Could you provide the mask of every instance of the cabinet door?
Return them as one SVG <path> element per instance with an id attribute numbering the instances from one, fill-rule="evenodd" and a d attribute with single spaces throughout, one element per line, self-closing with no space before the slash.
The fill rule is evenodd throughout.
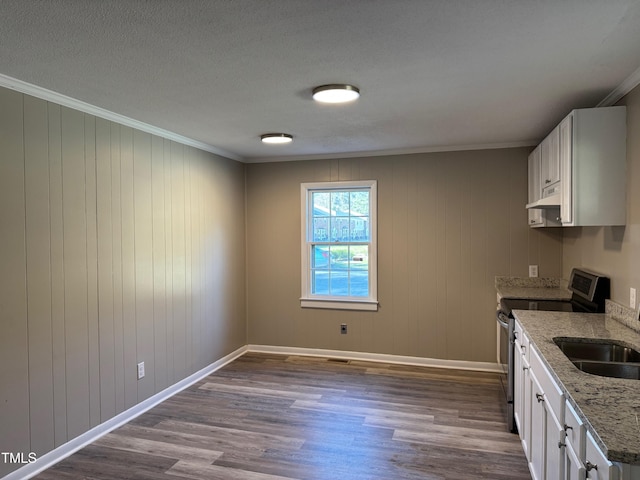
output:
<path id="1" fill-rule="evenodd" d="M 530 390 L 527 386 L 529 382 L 529 364 L 526 359 L 523 350 L 527 347 L 520 344 L 520 342 L 516 341 L 514 355 L 514 417 L 525 456 L 529 461 L 530 415 L 527 414 L 527 400 Z"/>
<path id="2" fill-rule="evenodd" d="M 586 460 L 584 464 L 586 469 L 586 478 L 593 480 L 618 480 L 618 467 L 608 460 L 598 446 L 592 436 L 590 432 L 587 432 L 586 439 Z"/>
<path id="3" fill-rule="evenodd" d="M 573 114 L 569 114 L 559 125 L 560 155 L 561 177 L 562 175 L 560 214 L 562 225 L 572 226 L 573 221 L 572 175 L 573 149 Z"/>
<path id="4" fill-rule="evenodd" d="M 541 187 L 543 190 L 555 184 L 561 180 L 559 149 L 559 127 L 557 126 L 543 141 L 541 144 Z"/>
<path id="5" fill-rule="evenodd" d="M 545 450 L 546 457 L 545 468 L 546 472 L 545 479 L 549 480 L 561 478 L 564 472 L 565 458 L 564 438 L 565 434 L 563 426 L 554 412 L 550 407 L 547 402 L 541 402 L 545 405 L 546 415 Z"/>
<path id="6" fill-rule="evenodd" d="M 514 344 L 514 396 L 513 400 L 514 406 L 514 420 L 521 440 L 523 439 L 524 427 L 522 420 L 523 408 L 524 404 L 522 396 L 524 391 L 523 387 L 524 385 L 524 381 L 523 360 L 520 351 L 521 346 L 519 341 L 517 339 Z"/>
<path id="7" fill-rule="evenodd" d="M 570 443 L 567 443 L 564 449 L 565 455 L 565 474 L 561 478 L 564 480 L 586 480 L 586 471 L 584 466 L 576 453 Z"/>
<path id="8" fill-rule="evenodd" d="M 542 480 L 545 478 L 546 446 L 546 429 L 547 425 L 546 412 L 544 404 L 544 394 L 534 372 L 530 368 L 529 372 L 531 389 L 530 393 L 531 403 L 530 407 L 531 415 L 530 441 L 529 450 L 530 454 L 529 459 L 529 467 L 533 480 Z"/>
<path id="9" fill-rule="evenodd" d="M 531 459 L 530 447 L 532 434 L 531 429 L 531 398 L 532 384 L 530 374 L 530 367 L 529 363 L 523 355 L 522 360 L 523 379 L 522 382 L 522 414 L 521 419 L 523 427 L 523 432 L 521 436 L 521 441 L 526 458 L 530 461 Z"/>
<path id="10" fill-rule="evenodd" d="M 535 202 L 541 198 L 542 192 L 540 178 L 541 147 L 537 146 L 531 153 L 528 158 L 528 203 Z M 528 209 L 529 226 L 534 226 L 543 224 L 543 211 L 540 209 Z"/>

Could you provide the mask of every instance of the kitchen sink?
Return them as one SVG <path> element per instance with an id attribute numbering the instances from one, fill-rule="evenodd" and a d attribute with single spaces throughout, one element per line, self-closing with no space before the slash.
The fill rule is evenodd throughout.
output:
<path id="1" fill-rule="evenodd" d="M 610 362 L 599 362 L 574 360 L 573 362 L 576 367 L 582 371 L 588 373 L 601 376 L 628 379 L 633 379 L 640 380 L 640 364 L 634 363 Z"/>
<path id="2" fill-rule="evenodd" d="M 555 342 L 566 356 L 573 360 L 580 359 L 607 362 L 640 362 L 640 352 L 619 342 L 608 340 L 579 339 L 559 337 L 554 339 Z"/>
<path id="3" fill-rule="evenodd" d="M 574 338 L 559 337 L 552 339 L 561 350 L 574 364 L 580 370 L 591 374 L 608 377 L 631 379 L 640 379 L 640 352 L 618 341 L 583 338 Z"/>

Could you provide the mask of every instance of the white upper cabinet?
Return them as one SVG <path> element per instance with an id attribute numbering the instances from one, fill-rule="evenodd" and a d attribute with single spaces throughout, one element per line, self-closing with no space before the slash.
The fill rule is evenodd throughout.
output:
<path id="1" fill-rule="evenodd" d="M 543 145 L 541 144 L 532 151 L 528 159 L 528 202 L 532 203 L 537 201 L 541 198 L 542 192 L 541 180 L 542 158 L 541 154 Z M 532 208 L 528 210 L 529 227 L 560 226 L 559 218 L 560 216 L 559 207 L 555 208 L 541 209 Z M 560 186 L 557 179 L 553 188 L 559 190 Z"/>
<path id="2" fill-rule="evenodd" d="M 541 179 L 542 197 L 549 196 L 548 192 L 561 180 L 560 170 L 559 133 L 559 126 L 552 130 L 550 134 L 544 139 L 540 145 L 541 151 Z"/>
<path id="3" fill-rule="evenodd" d="M 579 226 L 624 225 L 626 221 L 626 106 L 573 110 L 562 122 L 560 128 L 560 161 L 563 180 L 561 188 L 561 221 L 563 226 Z"/>
<path id="4" fill-rule="evenodd" d="M 537 146 L 530 154 L 528 160 L 528 203 L 532 203 L 539 200 L 541 192 L 540 183 L 540 178 L 541 161 L 540 157 L 541 147 Z M 543 213 L 543 209 L 528 209 L 529 226 L 544 226 Z"/>
<path id="5" fill-rule="evenodd" d="M 558 218 L 563 226 L 605 226 L 624 225 L 626 221 L 626 106 L 617 106 L 574 110 L 540 143 L 540 170 L 539 189 L 532 195 L 530 190 L 528 209 L 542 209 L 542 217 L 549 217 L 550 209 L 554 209 L 553 218 Z M 534 180 L 529 179 L 529 189 L 534 185 Z M 544 226 L 532 223 L 530 213 L 529 219 L 531 226 Z"/>

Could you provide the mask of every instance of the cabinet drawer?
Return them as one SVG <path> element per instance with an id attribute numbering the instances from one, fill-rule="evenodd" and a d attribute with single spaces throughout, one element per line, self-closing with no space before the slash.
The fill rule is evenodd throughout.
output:
<path id="1" fill-rule="evenodd" d="M 566 400 L 565 405 L 564 427 L 566 434 L 566 443 L 570 444 L 577 455 L 581 459 L 585 458 L 585 434 L 586 430 L 583 422 L 579 417 L 573 406 Z"/>
<path id="2" fill-rule="evenodd" d="M 530 363 L 532 371 L 535 372 L 543 392 L 533 392 L 535 396 L 536 393 L 544 394 L 544 398 L 548 405 L 554 412 L 560 422 L 564 422 L 564 395 L 562 391 L 558 386 L 536 351 L 532 349 L 530 353 Z"/>

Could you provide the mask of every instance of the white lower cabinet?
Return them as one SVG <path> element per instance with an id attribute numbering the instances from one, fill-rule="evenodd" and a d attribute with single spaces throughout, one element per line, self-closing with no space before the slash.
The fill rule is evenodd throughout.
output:
<path id="1" fill-rule="evenodd" d="M 565 456 L 562 445 L 564 438 L 563 422 L 564 418 L 564 395 L 542 363 L 541 359 L 535 350 L 531 349 L 530 353 L 531 405 L 531 437 L 529 467 L 533 480 L 559 480 L 564 473 Z"/>
<path id="2" fill-rule="evenodd" d="M 586 431 L 584 423 L 576 412 L 572 405 L 566 400 L 565 407 L 565 418 L 564 427 L 565 437 L 564 441 L 565 467 L 565 474 L 562 478 L 566 480 L 585 480 L 586 476 L 586 470 L 584 466 L 585 450 L 585 433 Z"/>
<path id="3" fill-rule="evenodd" d="M 565 456 L 563 440 L 564 440 L 564 430 L 562 425 L 552 409 L 547 408 L 547 417 L 546 438 L 545 449 L 547 457 L 545 465 L 546 469 L 545 479 L 549 480 L 558 478 L 562 478 L 565 470 Z"/>
<path id="4" fill-rule="evenodd" d="M 533 480 L 544 480 L 545 476 L 545 460 L 546 440 L 545 436 L 546 432 L 546 418 L 544 405 L 540 396 L 541 388 L 535 374 L 530 370 L 530 380 L 531 386 L 530 390 L 531 400 L 531 441 L 529 447 L 529 467 Z"/>
<path id="5" fill-rule="evenodd" d="M 531 423 L 530 392 L 531 389 L 529 375 L 529 354 L 528 356 L 529 343 L 528 338 L 523 333 L 521 329 L 516 328 L 514 334 L 515 338 L 514 359 L 514 418 L 526 458 L 529 459 L 529 447 L 531 435 L 530 428 Z"/>
<path id="6" fill-rule="evenodd" d="M 565 445 L 565 472 L 563 477 L 560 477 L 565 480 L 585 480 L 586 476 L 586 470 L 583 464 L 578 455 L 575 451 L 570 445 Z"/>
<path id="7" fill-rule="evenodd" d="M 514 367 L 514 407 L 516 422 L 532 478 L 538 480 L 640 480 L 640 465 L 621 464 L 609 461 L 569 401 L 565 399 L 565 393 L 558 385 L 519 323 L 516 321 L 516 344 Z"/>
<path id="8" fill-rule="evenodd" d="M 591 434 L 588 431 L 586 437 L 586 454 L 584 463 L 586 471 L 586 478 L 596 480 L 618 480 L 618 474 L 619 470 L 617 466 L 608 460 L 597 445 Z"/>

